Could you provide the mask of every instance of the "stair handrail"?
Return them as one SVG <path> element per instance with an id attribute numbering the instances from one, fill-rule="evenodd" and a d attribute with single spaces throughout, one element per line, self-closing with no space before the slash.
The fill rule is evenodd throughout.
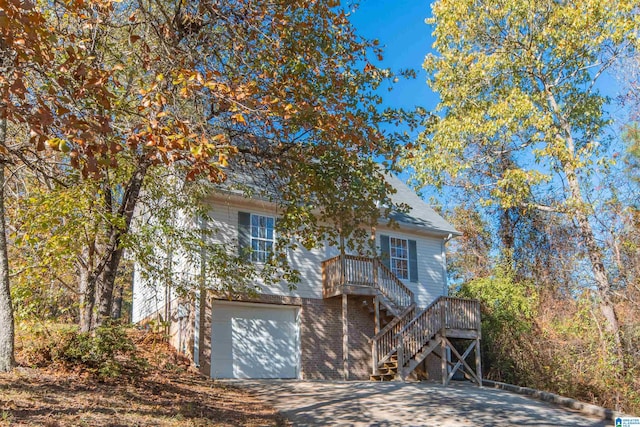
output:
<path id="1" fill-rule="evenodd" d="M 398 311 L 403 310 L 414 302 L 414 294 L 396 275 L 377 258 L 345 254 L 333 257 L 322 262 L 323 286 L 324 291 L 329 294 L 341 285 L 354 284 L 362 286 L 369 286 L 374 288 L 395 305 Z"/>
<path id="2" fill-rule="evenodd" d="M 378 368 L 392 356 L 398 347 L 398 331 L 404 328 L 404 325 L 415 316 L 416 305 L 413 303 L 397 316 L 390 322 L 379 332 L 373 337 L 370 340 L 372 347 L 373 375 L 377 373 Z"/>
<path id="3" fill-rule="evenodd" d="M 406 362 L 415 357 L 425 344 L 435 337 L 438 331 L 442 329 L 443 315 L 443 297 L 439 297 L 419 313 L 399 331 L 397 335 L 398 349 L 398 368 L 400 372 L 403 369 Z"/>
<path id="4" fill-rule="evenodd" d="M 419 318 L 425 314 L 426 313 L 433 310 L 435 306 L 440 304 L 440 301 L 444 298 L 446 297 L 443 296 L 439 296 L 434 300 L 425 308 L 421 311 L 409 322 L 405 326 L 402 330 L 397 333 L 399 334 L 403 334 L 417 322 Z"/>
<path id="5" fill-rule="evenodd" d="M 374 269 L 383 273 L 384 277 L 379 273 L 376 281 L 375 282 L 376 286 L 381 293 L 401 308 L 407 307 L 414 303 L 414 292 L 406 286 L 379 258 L 374 258 Z M 392 286 L 389 286 L 388 280 Z"/>
<path id="6" fill-rule="evenodd" d="M 415 304 L 412 304 L 408 307 L 407 307 L 391 321 L 373 337 L 370 340 L 378 339 L 385 334 L 396 325 L 405 317 L 410 313 L 415 310 L 416 307 Z"/>
<path id="7" fill-rule="evenodd" d="M 434 338 L 436 334 L 444 328 L 459 329 L 471 329 L 480 330 L 480 305 L 478 300 L 464 299 L 444 296 L 440 296 L 405 325 L 398 333 L 397 341 L 402 349 L 401 353 L 398 358 L 398 366 L 400 370 L 404 363 L 417 355 L 424 345 Z"/>

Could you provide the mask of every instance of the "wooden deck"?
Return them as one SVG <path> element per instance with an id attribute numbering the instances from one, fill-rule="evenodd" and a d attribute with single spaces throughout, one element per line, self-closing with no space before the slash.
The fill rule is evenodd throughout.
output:
<path id="1" fill-rule="evenodd" d="M 322 262 L 323 290 L 324 299 L 343 295 L 343 308 L 346 303 L 346 295 L 358 295 L 373 296 L 376 308 L 376 331 L 380 322 L 377 306 L 381 302 L 395 317 L 371 339 L 372 347 L 372 379 L 381 380 L 399 377 L 403 379 L 410 373 L 430 354 L 438 349 L 437 355 L 446 354 L 446 348 L 458 360 L 455 364 L 441 356 L 443 384 L 448 384 L 456 370 L 460 369 L 473 380 L 481 385 L 480 346 L 481 332 L 480 301 L 442 296 L 433 301 L 428 307 L 418 311 L 415 305 L 413 292 L 400 281 L 379 259 L 359 256 L 343 255 Z M 461 356 L 449 339 L 472 341 Z M 475 370 L 467 364 L 466 358 L 475 350 Z"/>
<path id="2" fill-rule="evenodd" d="M 393 303 L 399 309 L 405 308 L 413 303 L 413 292 L 402 283 L 379 259 L 361 256 L 345 255 L 335 257 L 322 262 L 323 292 L 323 298 L 329 298 L 343 294 L 352 295 L 376 295 L 381 294 Z"/>

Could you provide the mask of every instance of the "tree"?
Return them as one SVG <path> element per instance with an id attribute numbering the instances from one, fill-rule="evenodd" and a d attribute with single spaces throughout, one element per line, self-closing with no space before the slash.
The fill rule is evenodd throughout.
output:
<path id="1" fill-rule="evenodd" d="M 9 122 L 27 122 L 26 116 L 34 115 L 29 123 L 38 129 L 38 121 L 30 104 L 26 102 L 27 92 L 25 84 L 25 69 L 30 65 L 44 65 L 50 57 L 46 47 L 48 34 L 46 29 L 42 28 L 43 20 L 42 15 L 32 10 L 32 5 L 15 2 L 1 1 L 0 6 L 0 147 L 1 154 L 0 169 L 0 372 L 8 371 L 14 366 L 14 334 L 13 311 L 10 293 L 9 270 L 6 235 L 6 223 L 4 213 L 5 166 L 11 160 L 9 154 L 9 144 L 7 132 Z"/>
<path id="2" fill-rule="evenodd" d="M 306 228 L 306 237 L 315 236 L 307 226 L 313 223 L 320 234 L 329 230 L 317 225 L 337 214 L 328 208 L 337 200 L 347 199 L 354 206 L 374 212 L 375 200 L 385 199 L 386 186 L 380 187 L 381 175 L 371 158 L 378 155 L 393 157 L 393 146 L 379 129 L 379 120 L 385 118 L 375 108 L 379 100 L 373 90 L 388 74 L 372 66 L 367 60 L 369 53 L 380 54 L 374 43 L 356 36 L 339 4 L 321 2 L 293 4 L 202 1 L 185 3 L 140 1 L 122 3 L 108 15 L 101 14 L 97 32 L 91 28 L 84 37 L 92 40 L 101 63 L 116 64 L 108 86 L 112 95 L 109 104 L 120 107 L 112 128 L 133 129 L 131 133 L 109 135 L 109 141 L 129 153 L 132 167 L 128 180 L 122 182 L 117 197 L 111 196 L 113 188 L 105 187 L 103 204 L 124 222 L 105 231 L 108 241 L 102 254 L 83 275 L 84 329 L 92 328 L 89 318 L 95 293 L 98 312 L 97 322 L 109 316 L 115 275 L 122 255 L 121 241 L 129 231 L 133 212 L 146 175 L 157 163 L 188 163 L 186 178 L 193 179 L 203 173 L 216 183 L 226 180 L 225 163 L 233 161 L 269 171 L 281 197 L 277 200 L 290 230 Z M 359 182 L 360 186 L 352 185 L 348 194 L 331 193 L 326 185 L 326 170 L 335 170 L 345 182 Z M 68 140 L 71 156 L 83 148 Z M 88 174 L 94 173 L 90 159 L 81 165 Z M 316 219 L 309 211 L 322 208 L 323 215 Z"/>
<path id="3" fill-rule="evenodd" d="M 594 171 L 604 162 L 607 142 L 604 132 L 607 118 L 604 108 L 608 99 L 598 92 L 597 81 L 617 59 L 634 51 L 638 30 L 636 2 L 592 0 L 579 2 L 531 1 L 518 0 L 481 2 L 468 0 L 459 2 L 438 1 L 432 6 L 436 54 L 426 56 L 424 66 L 429 74 L 429 84 L 441 97 L 437 115 L 432 118 L 408 161 L 416 170 L 416 180 L 422 185 L 429 183 L 454 185 L 485 194 L 484 202 L 502 207 L 560 213 L 574 220 L 575 228 L 589 261 L 601 311 L 608 331 L 613 335 L 618 355 L 621 350 L 619 327 L 612 300 L 613 295 L 602 252 L 590 221 L 594 210 L 585 195 Z M 499 165 L 507 155 L 512 163 L 505 168 Z"/>
<path id="4" fill-rule="evenodd" d="M 338 1 L 255 2 L 202 0 L 194 2 L 81 0 L 63 2 L 0 2 L 3 37 L 3 58 L 14 57 L 12 79 L 2 78 L 3 119 L 23 128 L 30 138 L 19 146 L 35 154 L 44 150 L 58 151 L 66 173 L 70 165 L 82 173 L 71 186 L 90 179 L 98 181 L 95 204 L 109 214 L 110 221 L 100 222 L 99 240 L 86 246 L 80 259 L 81 316 L 83 329 L 90 329 L 111 315 L 114 281 L 144 182 L 151 170 L 164 164 L 176 164 L 185 169 L 185 179 L 193 180 L 202 175 L 217 183 L 226 180 L 226 165 L 234 158 L 275 175 L 282 196 L 278 201 L 293 232 L 316 231 L 316 237 L 328 230 L 317 224 L 335 215 L 329 208 L 339 198 L 372 213 L 377 202 L 386 203 L 388 187 L 379 185 L 382 176 L 372 157 L 395 158 L 395 145 L 380 128 L 381 121 L 399 119 L 393 111 L 379 112 L 380 99 L 374 89 L 391 74 L 372 65 L 369 56 L 381 56 L 376 42 L 362 39 L 355 33 Z M 322 171 L 330 166 L 345 183 L 360 183 L 332 196 L 322 185 Z M 10 151 L 12 160 L 26 161 L 17 150 Z M 118 170 L 119 181 L 112 181 L 109 170 Z M 321 211 L 318 222 L 310 213 Z M 298 203 L 300 194 L 310 203 Z M 15 141 L 0 141 L 5 148 Z"/>

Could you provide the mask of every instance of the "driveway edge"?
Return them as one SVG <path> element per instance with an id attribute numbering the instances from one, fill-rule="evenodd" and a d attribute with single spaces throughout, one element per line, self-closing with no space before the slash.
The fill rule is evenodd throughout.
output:
<path id="1" fill-rule="evenodd" d="M 523 387 L 505 383 L 483 379 L 483 386 L 510 391 L 515 393 L 532 397 L 544 401 L 549 402 L 576 410 L 586 415 L 599 417 L 604 420 L 613 420 L 618 417 L 625 417 L 623 413 L 576 400 L 551 393 L 526 387 Z"/>

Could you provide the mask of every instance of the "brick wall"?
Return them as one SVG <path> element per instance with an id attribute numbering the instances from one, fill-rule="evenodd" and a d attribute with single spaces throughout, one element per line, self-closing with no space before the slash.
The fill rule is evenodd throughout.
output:
<path id="1" fill-rule="evenodd" d="M 373 297 L 363 297 L 349 296 L 347 313 L 348 311 L 349 347 L 349 379 L 369 379 L 369 375 L 372 373 L 371 344 L 369 341 L 374 335 L 374 315 L 370 313 L 368 307 L 373 307 Z M 367 302 L 367 306 L 362 303 Z"/>
<path id="2" fill-rule="evenodd" d="M 241 301 L 275 304 L 294 305 L 300 307 L 300 319 L 301 375 L 302 379 L 343 379 L 342 298 L 316 299 L 270 295 L 261 295 L 255 298 L 242 298 Z M 371 347 L 369 341 L 374 332 L 374 319 L 362 302 L 368 298 L 349 296 L 347 305 L 349 337 L 349 379 L 368 379 L 371 369 Z M 208 376 L 210 372 L 211 344 L 211 303 L 217 299 L 215 295 L 201 305 L 200 354 L 200 371 Z M 371 306 L 372 300 L 370 296 L 367 301 Z"/>

